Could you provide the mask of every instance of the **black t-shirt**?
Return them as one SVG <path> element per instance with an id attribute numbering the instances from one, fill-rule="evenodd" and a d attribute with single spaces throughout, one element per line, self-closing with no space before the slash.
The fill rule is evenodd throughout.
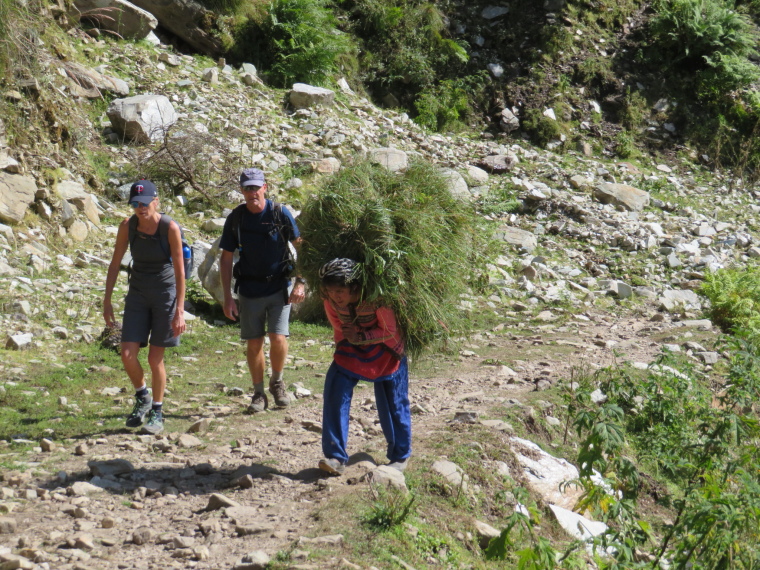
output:
<path id="1" fill-rule="evenodd" d="M 240 257 L 235 273 L 243 276 L 239 281 L 239 293 L 245 296 L 254 298 L 267 296 L 276 293 L 291 284 L 284 272 L 288 258 L 287 243 L 297 239 L 300 235 L 295 219 L 286 207 L 282 206 L 281 227 L 277 227 L 271 199 L 266 201 L 265 209 L 261 213 L 255 214 L 243 207 L 240 224 L 240 240 L 233 230 L 232 225 L 233 213 L 227 217 L 220 242 L 220 248 L 226 251 L 233 252 L 242 246 Z"/>

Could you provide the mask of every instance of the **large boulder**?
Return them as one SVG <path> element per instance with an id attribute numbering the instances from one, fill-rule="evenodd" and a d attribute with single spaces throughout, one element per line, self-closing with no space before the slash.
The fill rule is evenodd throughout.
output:
<path id="1" fill-rule="evenodd" d="M 224 303 L 224 291 L 222 285 L 219 262 L 220 254 L 220 250 L 219 245 L 222 237 L 216 239 L 198 267 L 197 275 L 203 287 L 222 307 Z M 240 254 L 236 251 L 233 258 L 233 263 L 237 262 Z"/>
<path id="2" fill-rule="evenodd" d="M 505 132 L 512 132 L 520 128 L 520 124 L 519 120 L 510 109 L 505 108 L 501 112 L 499 118 L 500 118 L 499 125 L 500 129 Z"/>
<path id="3" fill-rule="evenodd" d="M 289 94 L 289 101 L 292 106 L 296 108 L 310 108 L 318 105 L 327 106 L 334 104 L 335 92 L 331 90 L 301 83 L 295 83 Z"/>
<path id="4" fill-rule="evenodd" d="M 115 131 L 128 140 L 143 143 L 153 142 L 162 140 L 170 127 L 177 121 L 177 115 L 169 99 L 162 95 L 146 94 L 121 99 L 117 99 L 112 102 L 107 110 L 107 114 Z"/>
<path id="5" fill-rule="evenodd" d="M 98 28 L 114 32 L 123 38 L 134 39 L 144 39 L 158 24 L 158 20 L 149 12 L 125 0 L 76 0 L 73 4 L 73 16 L 94 22 Z"/>
<path id="6" fill-rule="evenodd" d="M 0 221 L 14 224 L 22 221 L 27 209 L 34 201 L 37 190 L 37 186 L 35 180 L 30 177 L 12 174 L 0 170 Z"/>
<path id="7" fill-rule="evenodd" d="M 392 172 L 395 172 L 406 169 L 408 165 L 408 154 L 402 150 L 386 147 L 373 148 L 368 153 L 368 158 L 373 162 L 380 164 Z"/>
<path id="8" fill-rule="evenodd" d="M 612 204 L 631 211 L 642 211 L 649 203 L 650 197 L 649 193 L 625 184 L 608 183 L 604 182 L 599 184 L 594 188 L 593 195 L 595 199 L 605 204 Z"/>
<path id="9" fill-rule="evenodd" d="M 519 248 L 523 249 L 528 252 L 534 251 L 538 245 L 536 236 L 531 232 L 509 226 L 502 226 L 497 232 L 497 236 L 506 242 Z"/>
<path id="10" fill-rule="evenodd" d="M 62 62 L 63 69 L 68 77 L 72 80 L 74 86 L 78 89 L 77 93 L 88 98 L 97 98 L 102 97 L 101 91 L 107 91 L 120 96 L 127 96 L 130 90 L 129 85 L 124 81 L 118 78 L 102 74 L 95 70 L 74 62 Z"/>
<path id="11" fill-rule="evenodd" d="M 477 164 L 477 166 L 490 173 L 497 174 L 503 174 L 509 172 L 519 161 L 518 157 L 513 153 L 506 153 L 508 154 L 490 155 L 480 160 Z"/>
<path id="12" fill-rule="evenodd" d="M 462 175 L 457 170 L 445 168 L 440 170 L 441 173 L 446 180 L 449 192 L 455 198 L 462 200 L 468 200 L 472 199 L 472 195 L 469 190 L 467 183 Z"/>
<path id="13" fill-rule="evenodd" d="M 194 49 L 210 56 L 219 56 L 225 51 L 223 44 L 221 31 L 217 25 L 218 16 L 213 12 L 194 0 L 133 0 L 134 4 L 152 14 L 157 18 L 160 25 L 174 34 Z"/>

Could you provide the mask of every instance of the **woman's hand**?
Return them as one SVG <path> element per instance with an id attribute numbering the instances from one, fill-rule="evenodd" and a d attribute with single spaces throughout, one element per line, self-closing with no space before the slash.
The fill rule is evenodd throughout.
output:
<path id="1" fill-rule="evenodd" d="M 103 315 L 106 326 L 110 327 L 114 326 L 116 322 L 113 308 L 112 304 L 110 300 L 104 300 L 103 305 Z"/>
<path id="2" fill-rule="evenodd" d="M 182 334 L 186 330 L 186 326 L 184 318 L 184 311 L 180 309 L 175 311 L 174 316 L 172 320 L 172 329 L 174 336 L 178 336 Z"/>

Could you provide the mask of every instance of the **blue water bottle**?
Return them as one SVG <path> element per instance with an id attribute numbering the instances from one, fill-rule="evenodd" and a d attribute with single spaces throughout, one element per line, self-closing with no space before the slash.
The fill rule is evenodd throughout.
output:
<path id="1" fill-rule="evenodd" d="M 191 250 L 189 246 L 185 244 L 182 248 L 183 252 L 183 257 L 186 261 L 187 260 L 191 258 Z"/>

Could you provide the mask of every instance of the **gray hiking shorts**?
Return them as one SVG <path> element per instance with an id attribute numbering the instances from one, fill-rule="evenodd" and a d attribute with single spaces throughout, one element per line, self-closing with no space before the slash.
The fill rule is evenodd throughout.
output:
<path id="1" fill-rule="evenodd" d="M 176 292 L 173 286 L 169 288 L 159 287 L 154 290 L 140 290 L 130 287 L 125 300 L 122 334 L 122 342 L 138 342 L 142 348 L 149 344 L 158 347 L 174 347 L 180 345 L 180 336 L 174 336 L 171 325 L 174 316 L 176 303 Z"/>
<path id="2" fill-rule="evenodd" d="M 289 318 L 291 305 L 286 303 L 287 291 L 281 291 L 265 297 L 253 298 L 238 295 L 239 315 L 241 326 L 241 332 L 240 336 L 242 340 L 249 340 L 264 337 L 267 333 L 289 336 Z"/>

